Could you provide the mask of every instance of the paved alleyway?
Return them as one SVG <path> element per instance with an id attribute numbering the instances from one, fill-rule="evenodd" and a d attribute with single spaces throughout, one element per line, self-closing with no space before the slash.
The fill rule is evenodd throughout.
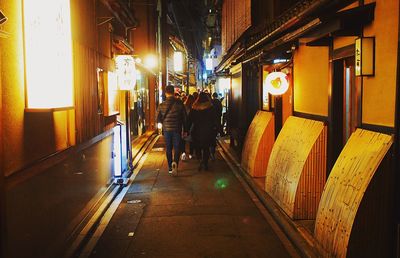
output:
<path id="1" fill-rule="evenodd" d="M 290 257 L 284 246 L 253 202 L 248 194 L 219 154 L 216 161 L 210 162 L 210 171 L 197 171 L 198 163 L 195 159 L 180 163 L 179 175 L 175 177 L 168 175 L 163 142 L 161 137 L 149 153 L 145 162 L 94 249 L 90 257 Z"/>

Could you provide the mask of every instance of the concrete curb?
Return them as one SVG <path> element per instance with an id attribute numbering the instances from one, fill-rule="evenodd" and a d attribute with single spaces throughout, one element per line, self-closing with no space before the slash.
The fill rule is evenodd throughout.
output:
<path id="1" fill-rule="evenodd" d="M 259 188 L 254 182 L 245 170 L 243 169 L 238 161 L 228 148 L 222 143 L 218 139 L 218 143 L 224 152 L 235 165 L 237 169 L 239 174 L 245 181 L 253 191 L 263 205 L 268 211 L 274 220 L 278 225 L 294 246 L 302 257 L 312 258 L 317 257 L 321 257 L 324 256 L 320 253 L 319 248 L 313 239 L 309 239 L 305 237 L 294 222 L 288 217 L 268 194 L 259 189 Z"/>

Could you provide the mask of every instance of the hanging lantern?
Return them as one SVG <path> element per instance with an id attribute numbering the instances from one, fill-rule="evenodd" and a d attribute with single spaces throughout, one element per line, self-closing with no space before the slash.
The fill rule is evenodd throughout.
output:
<path id="1" fill-rule="evenodd" d="M 265 84 L 268 92 L 273 95 L 281 95 L 285 93 L 287 91 L 289 87 L 289 83 L 286 77 L 288 76 L 285 73 L 281 72 L 273 72 L 269 74 L 268 74 L 265 80 Z"/>

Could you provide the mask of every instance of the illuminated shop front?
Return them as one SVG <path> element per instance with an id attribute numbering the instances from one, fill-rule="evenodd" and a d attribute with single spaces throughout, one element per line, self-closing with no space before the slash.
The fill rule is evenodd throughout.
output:
<path id="1" fill-rule="evenodd" d="M 130 103 L 131 135 L 133 138 L 142 135 L 148 129 L 149 123 L 148 119 L 145 119 L 148 117 L 150 108 L 149 101 L 149 88 L 148 75 L 144 72 L 138 69 L 136 72 L 136 83 L 135 87 L 131 91 Z"/>

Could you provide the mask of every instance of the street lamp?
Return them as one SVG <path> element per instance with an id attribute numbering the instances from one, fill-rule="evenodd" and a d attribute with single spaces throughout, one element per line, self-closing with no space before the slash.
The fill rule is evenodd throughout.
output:
<path id="1" fill-rule="evenodd" d="M 152 69 L 157 67 L 158 63 L 156 57 L 154 55 L 150 54 L 146 56 L 144 60 L 144 66 L 148 68 L 148 69 Z"/>

